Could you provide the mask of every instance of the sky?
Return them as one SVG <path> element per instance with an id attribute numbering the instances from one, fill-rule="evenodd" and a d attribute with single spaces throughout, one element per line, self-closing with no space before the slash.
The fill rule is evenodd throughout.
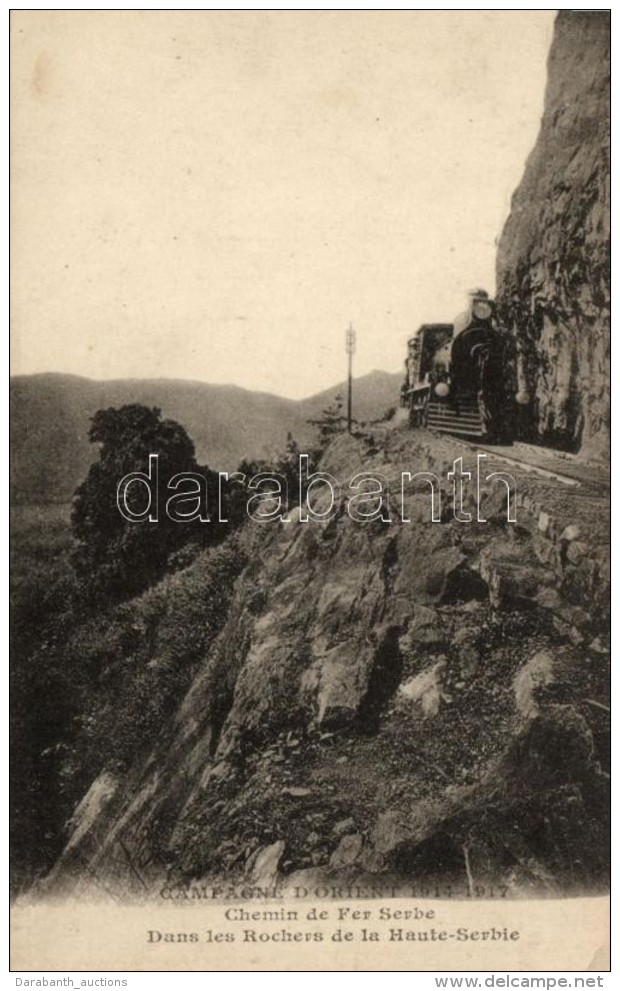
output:
<path id="1" fill-rule="evenodd" d="M 12 374 L 58 371 L 98 378 L 161 377 L 228 383 L 299 399 L 342 381 L 346 370 L 344 335 L 350 320 L 357 333 L 354 374 L 402 368 L 407 337 L 424 321 L 449 321 L 462 309 L 467 289 L 483 286 L 493 293 L 496 243 L 539 129 L 554 11 L 15 11 L 12 16 Z"/>

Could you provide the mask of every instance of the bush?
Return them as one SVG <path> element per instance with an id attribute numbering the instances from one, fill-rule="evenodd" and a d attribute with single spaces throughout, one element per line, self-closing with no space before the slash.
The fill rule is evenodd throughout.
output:
<path id="1" fill-rule="evenodd" d="M 201 545 L 216 543 L 224 537 L 230 527 L 215 520 L 205 523 L 198 520 L 179 522 L 170 519 L 164 508 L 171 492 L 167 485 L 173 476 L 190 472 L 201 475 L 217 487 L 219 475 L 196 463 L 193 443 L 182 426 L 172 420 L 162 420 L 160 410 L 134 404 L 115 409 L 100 410 L 94 415 L 89 436 L 92 442 L 99 444 L 99 460 L 92 465 L 85 480 L 75 492 L 71 524 L 77 543 L 75 566 L 91 602 L 100 603 L 102 599 L 117 601 L 139 593 L 163 575 L 170 555 L 189 542 Z M 158 474 L 152 485 L 159 509 L 157 522 L 137 522 L 124 518 L 117 503 L 117 490 L 122 478 L 133 472 L 148 472 L 150 454 L 158 457 Z M 126 498 L 129 509 L 136 514 L 145 508 L 144 487 L 135 484 L 127 489 Z"/>

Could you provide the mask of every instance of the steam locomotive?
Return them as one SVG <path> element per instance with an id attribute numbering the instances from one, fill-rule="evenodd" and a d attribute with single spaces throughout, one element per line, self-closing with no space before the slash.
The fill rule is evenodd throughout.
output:
<path id="1" fill-rule="evenodd" d="M 485 290 L 477 289 L 469 293 L 468 308 L 451 324 L 443 323 L 423 324 L 408 342 L 405 380 L 401 389 L 401 406 L 408 408 L 410 424 L 495 443 L 508 443 L 512 441 L 515 392 L 511 379 L 507 337 L 496 328 L 495 305 Z"/>

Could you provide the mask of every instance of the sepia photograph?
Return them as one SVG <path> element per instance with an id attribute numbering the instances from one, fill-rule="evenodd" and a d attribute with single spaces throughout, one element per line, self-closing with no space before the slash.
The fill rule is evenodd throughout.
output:
<path id="1" fill-rule="evenodd" d="M 11 446 L 10 873 L 12 968 L 16 971 L 609 971 L 610 795 L 610 10 L 35 10 L 11 11 Z"/>

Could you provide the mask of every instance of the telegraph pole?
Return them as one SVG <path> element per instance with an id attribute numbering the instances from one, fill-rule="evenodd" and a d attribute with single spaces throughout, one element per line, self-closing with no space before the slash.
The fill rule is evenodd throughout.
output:
<path id="1" fill-rule="evenodd" d="M 355 351 L 356 341 L 356 334 L 351 323 L 350 323 L 346 333 L 346 352 L 348 356 L 348 392 L 347 415 L 347 430 L 350 434 L 352 430 L 352 358 Z"/>

